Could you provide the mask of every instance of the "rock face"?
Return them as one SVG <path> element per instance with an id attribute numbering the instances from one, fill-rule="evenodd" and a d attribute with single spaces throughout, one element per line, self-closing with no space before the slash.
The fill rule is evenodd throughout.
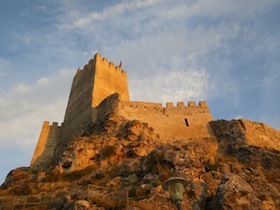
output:
<path id="1" fill-rule="evenodd" d="M 183 198 L 182 209 L 280 209 L 280 153 L 277 146 L 279 131 L 262 124 L 245 120 L 234 120 L 230 121 L 220 120 L 210 122 L 209 127 L 213 135 L 212 137 L 198 138 L 192 138 L 187 141 L 173 140 L 164 144 L 158 141 L 159 136 L 149 124 L 136 120 L 129 120 L 119 116 L 117 112 L 111 111 L 117 108 L 114 100 L 109 98 L 108 101 L 104 101 L 111 109 L 102 109 L 89 129 L 79 137 L 70 141 L 63 152 L 49 168 L 35 171 L 31 168 L 19 168 L 10 172 L 0 189 L 0 196 L 37 195 L 41 196 L 48 201 L 44 204 L 50 209 L 169 209 L 176 209 L 175 205 L 171 202 L 168 193 L 161 188 L 162 183 L 171 176 L 182 176 L 188 181 Z M 102 192 L 103 196 L 109 195 L 108 199 L 102 199 L 95 197 L 89 197 L 91 191 L 89 186 L 99 186 L 117 189 L 127 192 L 130 199 L 129 208 L 126 202 L 117 203 L 109 192 Z M 269 141 L 268 146 L 263 146 L 264 141 Z M 257 130 L 254 137 L 253 129 Z M 7 201 L 3 200 L 3 203 L 8 205 Z M 258 129 L 261 125 L 262 129 Z"/>
<path id="2" fill-rule="evenodd" d="M 233 159 L 235 161 L 231 163 L 231 170 L 227 169 L 223 175 L 216 194 L 210 203 L 209 207 L 225 209 L 279 209 L 280 205 L 279 199 L 280 179 L 279 173 L 280 167 L 280 154 L 277 142 L 279 142 L 279 131 L 278 131 L 263 124 L 241 119 L 243 120 L 237 120 L 227 121 L 223 120 L 210 122 L 210 124 L 214 134 L 219 143 L 219 153 L 223 154 L 224 157 Z M 266 147 L 263 147 L 264 141 L 269 141 Z M 252 130 L 256 130 L 254 135 Z M 255 129 L 261 127 L 261 130 Z M 250 133 L 246 133 L 248 129 Z M 271 139 L 271 143 L 268 139 Z"/>
<path id="3" fill-rule="evenodd" d="M 262 123 L 254 122 L 244 119 L 238 120 L 233 120 L 229 122 L 222 120 L 215 121 L 210 123 L 211 127 L 214 131 L 216 136 L 218 137 L 221 142 L 223 139 L 227 139 L 232 138 L 232 141 L 227 141 L 230 142 L 234 141 L 239 144 L 245 144 L 259 147 L 263 147 L 269 149 L 276 150 L 280 151 L 280 131 L 272 128 Z"/>

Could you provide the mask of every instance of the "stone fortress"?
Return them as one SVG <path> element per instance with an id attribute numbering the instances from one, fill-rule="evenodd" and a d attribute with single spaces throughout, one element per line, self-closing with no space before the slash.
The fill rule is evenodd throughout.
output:
<path id="1" fill-rule="evenodd" d="M 108 98 L 113 97 L 117 92 L 119 101 L 117 109 L 118 115 L 129 120 L 138 120 L 146 123 L 159 135 L 159 141 L 167 142 L 173 139 L 185 141 L 189 139 L 211 137 L 210 129 L 208 129 L 208 123 L 213 120 L 212 116 L 206 102 L 202 100 L 197 106 L 194 102 L 190 102 L 186 105 L 182 102 L 178 102 L 175 107 L 172 102 L 167 102 L 165 108 L 159 103 L 130 101 L 126 71 L 121 69 L 121 65 L 117 66 L 107 60 L 97 53 L 82 70 L 78 69 L 73 80 L 64 120 L 60 127 L 57 122 L 50 125 L 48 121 L 44 122 L 41 132 L 31 163 L 31 167 L 43 167 L 48 165 L 51 161 L 56 153 L 61 152 L 58 148 L 62 148 L 71 140 L 78 137 L 86 131 L 88 127 L 98 120 L 98 116 L 105 112 L 104 110 L 108 109 Z"/>

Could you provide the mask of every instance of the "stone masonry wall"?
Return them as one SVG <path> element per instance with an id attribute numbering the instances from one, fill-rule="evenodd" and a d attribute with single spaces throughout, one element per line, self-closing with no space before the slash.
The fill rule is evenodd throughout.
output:
<path id="1" fill-rule="evenodd" d="M 78 70 L 73 80 L 70 94 L 63 124 L 60 142 L 59 143 L 59 147 L 62 146 L 62 147 L 70 141 L 74 137 L 79 136 L 83 129 L 87 127 L 87 126 L 91 121 L 91 113 L 92 93 L 94 82 L 95 64 L 94 60 L 90 60 L 88 64 L 84 68 L 83 70 Z"/>
<path id="2" fill-rule="evenodd" d="M 97 106 L 106 98 L 110 95 L 116 92 L 119 94 L 120 100 L 125 101 L 129 101 L 129 97 L 128 84 L 127 79 L 126 72 L 122 70 L 120 66 L 115 66 L 112 62 L 108 62 L 107 58 L 102 58 L 100 54 L 96 54 L 95 58 L 96 62 L 95 72 L 94 79 L 94 85 L 92 99 L 92 107 L 96 107 Z"/>
<path id="3" fill-rule="evenodd" d="M 33 157 L 31 161 L 30 165 L 34 165 L 33 164 L 38 157 L 41 156 L 45 148 L 46 144 L 49 134 L 50 130 L 50 126 L 48 121 L 44 121 L 39 138 L 39 139 L 37 143 L 36 148 L 34 152 Z"/>
<path id="4" fill-rule="evenodd" d="M 137 119 L 137 120 L 148 123 L 149 126 L 154 128 L 155 132 L 159 134 L 160 138 L 164 143 L 170 140 L 182 140 L 191 138 L 206 137 L 210 137 L 211 135 L 208 129 L 208 123 L 213 120 L 212 116 L 206 102 L 202 101 L 196 106 L 195 102 L 189 102 L 187 107 L 183 102 L 178 102 L 177 106 L 173 106 L 173 103 L 167 103 L 164 109 L 161 104 L 156 103 L 138 102 L 120 102 L 119 109 L 119 114 L 131 120 Z"/>
<path id="5" fill-rule="evenodd" d="M 52 159 L 59 140 L 61 130 L 61 126 L 58 126 L 58 123 L 54 122 L 51 126 L 48 121 L 44 121 L 41 132 L 33 157 L 31 161 L 31 167 L 36 169 L 39 168 L 45 167 L 49 165 Z"/>

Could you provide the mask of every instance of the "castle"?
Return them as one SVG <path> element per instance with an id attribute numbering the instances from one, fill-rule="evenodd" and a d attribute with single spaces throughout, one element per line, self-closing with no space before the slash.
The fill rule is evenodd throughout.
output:
<path id="1" fill-rule="evenodd" d="M 206 137 L 210 137 L 211 134 L 208 128 L 208 123 L 213 120 L 212 116 L 206 102 L 202 101 L 197 105 L 193 102 L 189 102 L 187 106 L 182 102 L 178 102 L 175 107 L 172 102 L 167 102 L 165 107 L 158 103 L 130 101 L 128 87 L 127 76 L 125 71 L 121 69 L 121 66 L 116 66 L 111 62 L 97 53 L 82 70 L 78 69 L 72 83 L 71 90 L 65 115 L 64 121 L 60 127 L 57 122 L 50 125 L 48 121 L 44 122 L 41 132 L 31 163 L 31 167 L 43 167 L 48 165 L 56 153 L 61 152 L 58 148 L 63 148 L 72 139 L 79 136 L 86 131 L 91 124 L 98 120 L 97 116 L 102 114 L 106 108 L 106 103 L 101 103 L 113 94 L 117 93 L 119 98 L 117 110 L 119 115 L 129 120 L 137 120 L 147 123 L 159 135 L 159 140 L 166 143 L 171 139 L 181 140 L 183 141 L 191 138 Z"/>

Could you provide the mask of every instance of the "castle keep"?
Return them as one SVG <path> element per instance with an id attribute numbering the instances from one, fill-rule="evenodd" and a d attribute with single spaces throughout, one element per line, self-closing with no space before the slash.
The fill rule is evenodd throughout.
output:
<path id="1" fill-rule="evenodd" d="M 111 97 L 113 93 L 118 93 L 118 104 L 116 108 L 118 115 L 129 120 L 137 120 L 147 123 L 159 135 L 159 140 L 166 143 L 171 140 L 186 140 L 191 138 L 204 137 L 211 137 L 207 127 L 208 123 L 213 120 L 212 116 L 206 102 L 202 100 L 197 106 L 194 102 L 190 102 L 186 105 L 182 102 L 178 102 L 175 106 L 169 101 L 164 108 L 160 103 L 138 102 L 130 101 L 128 87 L 126 72 L 121 69 L 121 66 L 116 66 L 111 62 L 104 58 L 99 54 L 96 54 L 82 70 L 78 69 L 73 80 L 64 120 L 61 126 L 56 123 L 50 124 L 46 120 L 43 124 L 41 132 L 31 163 L 31 167 L 43 167 L 48 165 L 56 153 L 60 153 L 70 140 L 79 136 L 87 130 L 91 124 L 95 123 L 107 107 L 102 103 L 106 98 Z"/>

